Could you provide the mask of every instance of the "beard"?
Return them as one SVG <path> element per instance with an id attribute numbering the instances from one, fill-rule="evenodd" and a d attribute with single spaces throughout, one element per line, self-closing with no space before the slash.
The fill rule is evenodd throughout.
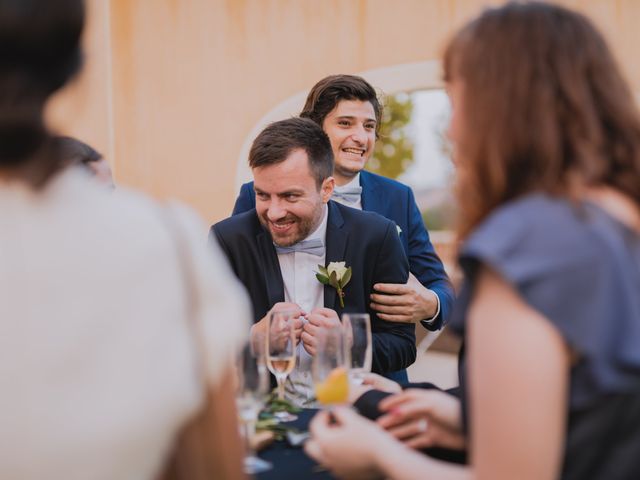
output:
<path id="1" fill-rule="evenodd" d="M 280 247 L 287 247 L 295 244 L 307 238 L 318 226 L 322 217 L 322 209 L 323 205 L 321 202 L 315 210 L 308 216 L 302 217 L 289 213 L 285 216 L 273 222 L 268 219 L 266 211 L 258 216 L 260 223 L 268 230 L 271 235 L 273 242 Z M 282 224 L 291 223 L 291 225 L 286 231 L 282 232 L 274 227 L 274 224 Z"/>

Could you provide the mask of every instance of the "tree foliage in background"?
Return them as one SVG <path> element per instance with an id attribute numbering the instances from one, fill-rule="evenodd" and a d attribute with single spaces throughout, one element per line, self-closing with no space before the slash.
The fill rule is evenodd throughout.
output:
<path id="1" fill-rule="evenodd" d="M 372 158 L 368 161 L 367 170 L 394 179 L 398 178 L 413 162 L 413 143 L 407 135 L 405 126 L 410 122 L 413 109 L 413 104 L 410 96 L 406 93 L 400 93 L 395 95 L 386 97 L 379 135 Z"/>
<path id="2" fill-rule="evenodd" d="M 454 221 L 457 216 L 457 208 L 454 199 L 452 198 L 448 202 L 430 207 L 428 207 L 422 211 L 422 217 L 425 227 L 428 231 L 449 230 L 453 230 L 455 226 Z"/>

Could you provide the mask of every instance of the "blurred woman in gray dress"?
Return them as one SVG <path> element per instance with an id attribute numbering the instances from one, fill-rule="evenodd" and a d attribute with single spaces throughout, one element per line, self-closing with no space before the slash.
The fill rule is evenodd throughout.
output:
<path id="1" fill-rule="evenodd" d="M 454 143 L 459 182 L 461 265 L 466 277 L 450 325 L 466 338 L 462 402 L 439 391 L 408 390 L 384 399 L 380 408 L 387 413 L 377 420 L 387 431 L 347 410 L 318 415 L 312 425 L 313 437 L 305 449 L 340 476 L 381 475 L 394 478 L 567 479 L 640 479 L 640 250 L 640 118 L 632 94 L 601 35 L 586 17 L 561 7 L 537 2 L 514 2 L 485 12 L 455 35 L 444 54 L 445 78 L 454 109 L 449 134 Z M 446 464 L 406 447 L 467 447 L 471 458 L 469 467 Z"/>

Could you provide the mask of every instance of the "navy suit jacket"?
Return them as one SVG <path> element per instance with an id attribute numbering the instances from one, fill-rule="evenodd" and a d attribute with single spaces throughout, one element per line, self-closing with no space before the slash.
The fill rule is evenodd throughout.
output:
<path id="1" fill-rule="evenodd" d="M 369 298 L 375 283 L 406 283 L 408 276 L 408 263 L 399 240 L 396 227 L 391 221 L 371 212 L 362 212 L 330 201 L 328 205 L 328 216 L 326 236 L 326 262 L 346 261 L 346 266 L 352 268 L 352 278 L 344 290 L 345 309 L 340 307 L 336 290 L 328 285 L 324 285 L 324 306 L 335 310 L 340 317 L 343 312 L 368 312 L 371 318 L 373 353 L 372 371 L 383 374 L 405 368 L 413 363 L 416 357 L 414 325 L 389 322 L 379 319 L 369 305 Z M 247 289 L 251 298 L 255 322 L 260 321 L 275 303 L 284 301 L 284 287 L 278 259 L 270 234 L 260 223 L 254 209 L 231 217 L 211 226 L 211 238 L 216 238 L 228 258 L 235 273 Z"/>
<path id="2" fill-rule="evenodd" d="M 400 237 L 402 245 L 409 261 L 410 270 L 421 284 L 435 292 L 440 300 L 440 313 L 433 323 L 422 323 L 428 330 L 439 330 L 448 320 L 454 298 L 453 288 L 446 274 L 442 263 L 436 254 L 415 201 L 412 190 L 407 186 L 399 182 L 362 170 L 360 174 L 360 184 L 362 188 L 361 202 L 363 210 L 375 212 L 395 222 L 401 229 Z M 255 195 L 252 182 L 243 184 L 234 207 L 233 215 L 255 208 Z"/>

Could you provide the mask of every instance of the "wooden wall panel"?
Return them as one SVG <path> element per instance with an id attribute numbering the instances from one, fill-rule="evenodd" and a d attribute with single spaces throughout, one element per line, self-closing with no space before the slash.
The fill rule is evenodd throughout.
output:
<path id="1" fill-rule="evenodd" d="M 476 0 L 330 0 L 316 1 L 284 0 L 88 0 L 90 19 L 86 36 L 87 64 L 83 76 L 52 103 L 51 117 L 59 129 L 79 136 L 105 151 L 114 165 L 118 184 L 134 186 L 159 197 L 177 197 L 192 205 L 211 223 L 229 214 L 236 193 L 235 176 L 237 159 L 246 136 L 263 115 L 294 94 L 307 90 L 319 79 L 331 73 L 355 73 L 387 66 L 437 59 L 451 31 L 486 6 L 503 2 Z M 636 55 L 640 4 L 635 0 L 566 0 L 561 2 L 588 13 L 604 31 L 636 90 L 640 92 L 640 58 Z"/>

